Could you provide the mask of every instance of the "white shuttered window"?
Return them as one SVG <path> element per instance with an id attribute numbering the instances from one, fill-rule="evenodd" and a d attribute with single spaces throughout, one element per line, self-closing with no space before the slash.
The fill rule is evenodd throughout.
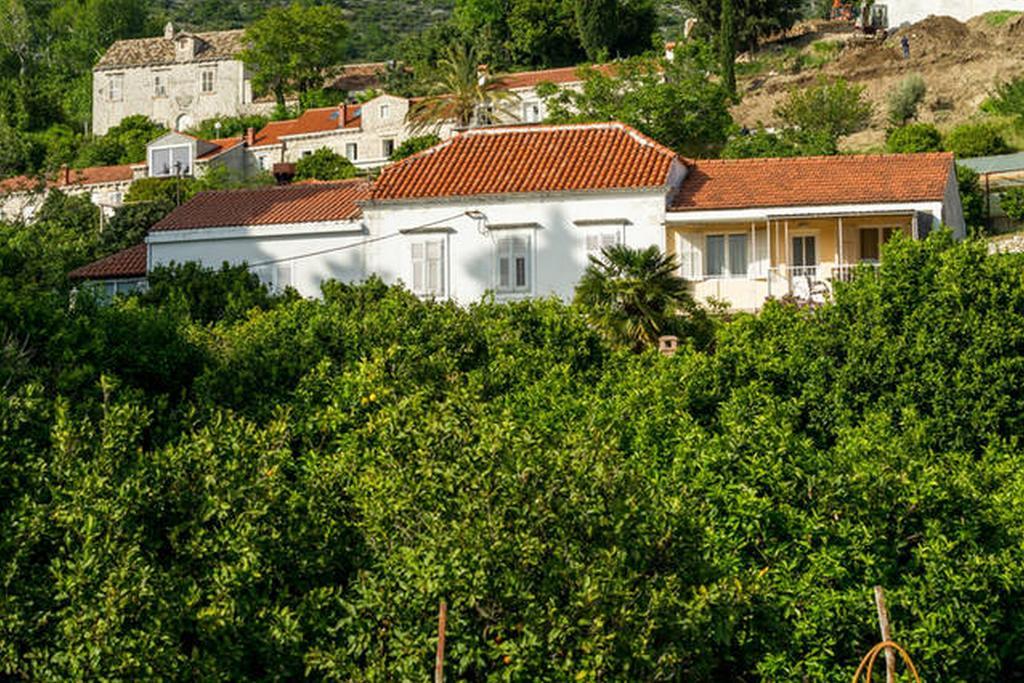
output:
<path id="1" fill-rule="evenodd" d="M 512 293 L 529 292 L 531 288 L 531 276 L 530 237 L 525 235 L 518 235 L 498 238 L 496 243 L 497 253 L 496 271 L 497 279 L 497 291 L 503 293 Z"/>
<path id="2" fill-rule="evenodd" d="M 429 240 L 412 243 L 411 250 L 413 271 L 412 284 L 413 292 L 421 296 L 432 296 L 439 297 L 445 295 L 444 270 L 444 240 Z"/>

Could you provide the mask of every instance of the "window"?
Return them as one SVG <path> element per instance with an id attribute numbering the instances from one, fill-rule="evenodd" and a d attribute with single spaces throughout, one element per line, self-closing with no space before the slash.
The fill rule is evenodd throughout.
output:
<path id="1" fill-rule="evenodd" d="M 879 228 L 873 227 L 871 228 L 862 228 L 860 231 L 860 259 L 866 261 L 880 261 L 880 246 L 890 240 L 892 236 L 899 229 L 891 227 L 883 227 Z"/>
<path id="2" fill-rule="evenodd" d="M 205 70 L 201 72 L 201 93 L 214 93 L 214 86 L 215 72 L 212 70 Z"/>
<path id="3" fill-rule="evenodd" d="M 393 139 L 383 139 L 382 142 L 382 156 L 386 158 L 390 158 L 394 151 L 395 145 Z"/>
<path id="4" fill-rule="evenodd" d="M 189 147 L 184 146 L 168 147 L 150 150 L 149 176 L 154 177 L 181 176 L 191 175 L 191 151 Z"/>
<path id="5" fill-rule="evenodd" d="M 258 166 L 260 170 L 266 170 L 267 166 L 267 157 L 261 156 L 257 158 Z"/>
<path id="6" fill-rule="evenodd" d="M 166 78 L 165 74 L 159 73 L 154 75 L 154 97 L 166 97 Z"/>
<path id="7" fill-rule="evenodd" d="M 347 143 L 345 147 L 345 155 L 349 160 L 355 162 L 358 158 L 358 143 Z"/>
<path id="8" fill-rule="evenodd" d="M 412 243 L 411 247 L 412 263 L 413 267 L 412 288 L 414 293 L 421 296 L 443 296 L 445 292 L 444 273 L 444 242 L 440 240 L 430 240 Z"/>
<path id="9" fill-rule="evenodd" d="M 379 107 L 379 117 L 382 121 L 388 119 L 389 115 L 389 111 L 390 107 L 389 104 L 381 104 Z"/>
<path id="10" fill-rule="evenodd" d="M 816 245 L 816 237 L 812 235 L 792 236 L 791 266 L 795 275 L 813 275 L 816 271 L 817 262 Z"/>
<path id="11" fill-rule="evenodd" d="M 747 275 L 748 255 L 747 248 L 748 236 L 744 233 L 730 234 L 708 235 L 705 239 L 705 273 L 707 277 L 739 277 Z"/>
<path id="12" fill-rule="evenodd" d="M 532 123 L 541 121 L 541 117 L 540 102 L 528 102 L 523 104 L 523 121 Z"/>
<path id="13" fill-rule="evenodd" d="M 124 78 L 123 74 L 114 74 L 109 77 L 108 92 L 109 100 L 115 102 L 120 102 L 123 98 L 123 94 Z"/>
<path id="14" fill-rule="evenodd" d="M 293 264 L 289 261 L 285 261 L 280 263 L 264 265 L 250 268 L 250 271 L 258 277 L 261 283 L 265 285 L 272 291 L 282 291 L 293 285 Z"/>
<path id="15" fill-rule="evenodd" d="M 589 257 L 602 258 L 602 250 L 606 247 L 613 246 L 620 243 L 620 233 L 616 230 L 594 230 L 586 232 L 585 241 L 586 254 L 589 263 Z"/>
<path id="16" fill-rule="evenodd" d="M 530 237 L 525 235 L 498 238 L 496 245 L 497 257 L 496 269 L 497 273 L 497 291 L 503 293 L 510 293 L 529 292 L 531 288 L 530 273 Z"/>

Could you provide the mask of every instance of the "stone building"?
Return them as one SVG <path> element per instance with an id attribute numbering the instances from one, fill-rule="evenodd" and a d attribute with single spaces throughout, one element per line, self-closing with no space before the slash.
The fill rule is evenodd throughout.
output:
<path id="1" fill-rule="evenodd" d="M 275 104 L 271 99 L 254 100 L 250 73 L 238 56 L 243 49 L 243 30 L 192 33 L 177 31 L 168 23 L 162 36 L 116 41 L 93 68 L 93 134 L 103 134 L 127 116 L 141 114 L 173 130 L 185 130 L 205 119 L 217 116 L 270 112 Z"/>

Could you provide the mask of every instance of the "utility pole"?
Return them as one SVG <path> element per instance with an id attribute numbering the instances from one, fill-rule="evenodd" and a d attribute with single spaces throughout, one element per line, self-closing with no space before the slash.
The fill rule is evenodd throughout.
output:
<path id="1" fill-rule="evenodd" d="M 444 679 L 443 667 L 444 663 L 445 637 L 447 613 L 447 607 L 446 600 L 441 599 L 438 618 L 438 638 L 435 669 L 435 683 L 443 683 Z"/>
<path id="2" fill-rule="evenodd" d="M 877 584 L 874 588 L 874 596 L 878 617 L 882 641 L 887 642 L 891 642 L 889 618 L 885 602 L 884 589 Z M 895 654 L 890 646 L 885 648 L 886 670 L 886 683 L 894 683 L 895 679 Z"/>

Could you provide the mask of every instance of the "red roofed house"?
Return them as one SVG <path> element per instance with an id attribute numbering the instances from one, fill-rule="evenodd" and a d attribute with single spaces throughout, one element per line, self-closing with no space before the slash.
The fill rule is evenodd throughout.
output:
<path id="1" fill-rule="evenodd" d="M 79 169 L 70 169 L 65 166 L 52 176 L 44 178 L 21 176 L 0 180 L 0 219 L 31 221 L 50 190 L 57 189 L 69 195 L 86 195 L 108 216 L 122 203 L 123 197 L 134 177 L 133 170 L 129 165 L 94 167 Z"/>
<path id="2" fill-rule="evenodd" d="M 210 267 L 245 262 L 273 287 L 293 286 L 302 294 L 315 297 L 325 279 L 356 281 L 375 273 L 386 282 L 403 282 L 418 295 L 471 303 L 491 291 L 498 300 L 552 295 L 569 299 L 588 262 L 604 246 L 619 243 L 641 248 L 652 246 L 679 256 L 681 275 L 692 281 L 697 298 L 726 298 L 734 308 L 757 309 L 768 296 L 799 295 L 811 298 L 818 287 L 851 276 L 853 263 L 877 261 L 881 245 L 898 231 L 919 238 L 942 222 L 963 236 L 963 221 L 951 155 L 936 154 L 690 162 L 624 124 L 608 123 L 495 127 L 469 130 L 384 169 L 376 181 L 354 180 L 199 194 L 153 227 L 147 238 L 146 267 L 193 260 Z M 111 275 L 92 270 L 91 278 Z"/>
<path id="3" fill-rule="evenodd" d="M 694 293 L 700 301 L 712 297 L 727 301 L 736 309 L 757 309 L 767 297 L 793 294 L 802 299 L 821 298 L 835 280 L 849 279 L 858 263 L 878 264 L 881 245 L 898 232 L 917 239 L 941 223 L 950 226 L 958 237 L 964 237 L 964 224 L 952 154 L 936 154 L 875 155 L 704 161 L 694 162 L 679 192 L 672 198 L 666 213 L 666 249 L 678 256 L 682 275 L 693 282 Z"/>

